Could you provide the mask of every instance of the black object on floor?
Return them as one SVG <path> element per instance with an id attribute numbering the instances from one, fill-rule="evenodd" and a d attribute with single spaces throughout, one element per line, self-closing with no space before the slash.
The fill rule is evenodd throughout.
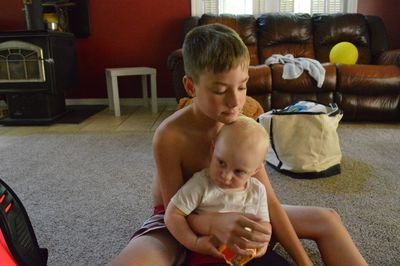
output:
<path id="1" fill-rule="evenodd" d="M 18 265 L 29 265 L 42 266 L 47 265 L 48 255 L 48 250 L 45 248 L 40 248 L 30 220 L 25 208 L 20 200 L 13 190 L 0 178 L 0 227 L 1 231 L 4 236 L 7 246 Z"/>
<path id="2" fill-rule="evenodd" d="M 69 105 L 71 106 L 67 106 L 67 111 L 65 114 L 55 121 L 55 123 L 68 124 L 78 124 L 82 122 L 93 115 L 99 112 L 107 107 L 106 105 Z"/>

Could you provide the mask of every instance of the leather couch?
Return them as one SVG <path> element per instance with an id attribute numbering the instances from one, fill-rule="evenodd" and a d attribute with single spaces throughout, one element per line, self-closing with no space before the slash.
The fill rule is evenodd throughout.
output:
<path id="1" fill-rule="evenodd" d="M 388 50 L 388 41 L 384 25 L 381 19 L 375 16 L 365 16 L 361 14 L 316 14 L 266 13 L 257 18 L 251 15 L 204 15 L 200 17 L 192 17 L 185 22 L 184 29 L 184 34 L 195 26 L 213 23 L 220 23 L 230 27 L 237 31 L 248 48 L 251 60 L 249 70 L 248 95 L 256 99 L 266 111 L 277 108 L 281 108 L 301 100 L 312 100 L 327 104 L 335 101 L 343 111 L 344 115 L 343 119 L 349 121 L 400 121 L 400 50 Z M 326 71 L 325 80 L 322 87 L 318 88 L 315 80 L 305 72 L 297 79 L 287 80 L 282 78 L 283 65 L 277 64 L 269 66 L 265 65 L 265 60 L 273 54 L 292 54 L 296 57 L 305 57 L 315 59 L 322 63 Z M 329 64 L 329 52 L 334 45 L 343 41 L 347 41 L 352 43 L 358 48 L 359 56 L 357 63 L 352 65 Z M 182 84 L 182 78 L 184 74 L 182 55 L 182 50 L 178 49 L 169 56 L 167 65 L 172 74 L 174 91 L 177 100 L 187 96 Z"/>

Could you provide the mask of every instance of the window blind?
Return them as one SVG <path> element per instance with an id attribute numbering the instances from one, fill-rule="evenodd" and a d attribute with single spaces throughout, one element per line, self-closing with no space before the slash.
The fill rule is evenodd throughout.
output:
<path id="1" fill-rule="evenodd" d="M 203 1 L 203 5 L 204 13 L 219 14 L 225 13 L 232 14 L 252 14 L 253 12 L 253 0 L 201 0 Z"/>
<path id="2" fill-rule="evenodd" d="M 192 15 L 196 15 L 198 16 L 205 13 L 218 14 L 226 13 L 235 14 L 260 14 L 266 12 L 279 12 L 302 13 L 318 13 L 357 12 L 357 0 L 192 0 Z"/>
<path id="3" fill-rule="evenodd" d="M 311 12 L 309 13 L 325 13 L 325 2 L 327 1 L 323 0 L 312 0 L 311 7 Z"/>
<path id="4" fill-rule="evenodd" d="M 307 4 L 306 2 L 305 4 L 306 0 L 280 0 L 280 12 L 302 12 L 305 10 L 303 9 L 299 10 L 301 9 L 295 7 L 304 7 L 305 5 L 310 4 L 310 1 L 311 1 L 310 10 L 307 12 L 311 14 L 316 13 L 331 13 L 344 12 L 344 1 L 346 0 L 309 0 Z"/>
<path id="5" fill-rule="evenodd" d="M 204 13 L 219 14 L 218 9 L 218 0 L 203 0 L 204 6 Z"/>
<path id="6" fill-rule="evenodd" d="M 327 8 L 327 12 L 325 13 L 332 13 L 343 12 L 344 8 L 343 7 L 343 0 L 328 0 Z"/>
<path id="7" fill-rule="evenodd" d="M 282 0 L 284 1 L 280 1 L 280 5 L 279 8 L 280 12 L 289 12 L 293 13 L 294 11 L 294 0 Z"/>

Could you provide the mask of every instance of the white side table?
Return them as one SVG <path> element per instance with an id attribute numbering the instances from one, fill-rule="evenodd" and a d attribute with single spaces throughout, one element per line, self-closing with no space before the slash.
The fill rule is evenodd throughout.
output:
<path id="1" fill-rule="evenodd" d="M 109 108 L 114 111 L 114 116 L 120 116 L 120 106 L 118 88 L 118 76 L 125 76 L 142 75 L 142 88 L 143 102 L 144 106 L 148 106 L 147 80 L 147 76 L 150 75 L 151 93 L 151 105 L 153 113 L 157 113 L 157 97 L 156 74 L 156 69 L 148 67 L 129 67 L 125 68 L 109 68 L 105 69 L 106 78 L 107 84 L 107 91 L 109 104 Z"/>

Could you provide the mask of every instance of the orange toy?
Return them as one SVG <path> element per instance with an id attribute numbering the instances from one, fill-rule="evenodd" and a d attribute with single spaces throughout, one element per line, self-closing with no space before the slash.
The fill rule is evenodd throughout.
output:
<path id="1" fill-rule="evenodd" d="M 242 266 L 254 258 L 256 254 L 256 250 L 254 249 L 252 249 L 252 255 L 250 256 L 245 256 L 239 255 L 235 253 L 228 248 L 224 245 L 222 245 L 221 247 L 220 245 L 219 251 L 224 254 L 224 256 L 226 263 L 232 266 Z"/>

